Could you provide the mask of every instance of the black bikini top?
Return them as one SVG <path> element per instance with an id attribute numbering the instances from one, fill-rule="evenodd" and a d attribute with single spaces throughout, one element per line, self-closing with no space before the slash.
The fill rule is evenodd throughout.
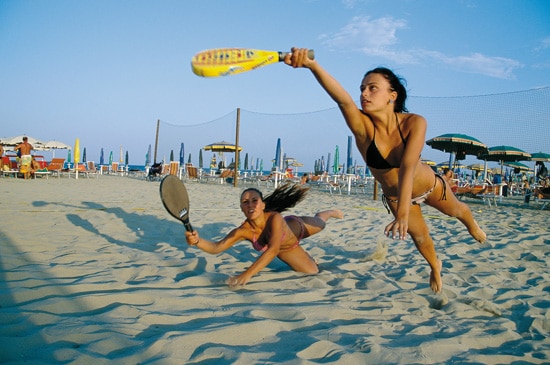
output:
<path id="1" fill-rule="evenodd" d="M 378 149 L 375 143 L 376 128 L 374 128 L 373 140 L 367 149 L 365 154 L 365 158 L 367 166 L 373 168 L 380 169 L 384 169 L 397 168 L 400 166 L 394 166 L 390 164 L 383 158 Z M 405 146 L 406 142 L 402 134 L 399 123 L 398 119 L 397 114 L 395 114 L 397 127 L 400 136 Z"/>

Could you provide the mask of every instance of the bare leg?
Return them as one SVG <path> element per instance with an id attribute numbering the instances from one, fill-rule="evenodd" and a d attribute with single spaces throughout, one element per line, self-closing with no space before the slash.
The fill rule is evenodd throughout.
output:
<path id="1" fill-rule="evenodd" d="M 297 217 L 302 221 L 305 226 L 305 231 L 303 237 L 304 238 L 308 237 L 317 233 L 324 229 L 327 221 L 331 218 L 339 219 L 343 218 L 343 212 L 337 209 L 323 211 L 316 213 L 314 217 L 304 216 Z"/>
<path id="2" fill-rule="evenodd" d="M 464 224 L 471 236 L 479 242 L 484 243 L 487 237 L 484 231 L 479 226 L 476 220 L 474 219 L 470 209 L 467 204 L 458 200 L 447 184 L 446 199 L 441 201 L 442 191 L 442 185 L 440 181 L 436 187 L 436 188 L 428 198 L 426 203 L 447 215 L 459 219 Z"/>
<path id="3" fill-rule="evenodd" d="M 437 257 L 433 241 L 431 237 L 427 226 L 423 217 L 419 206 L 411 206 L 409 217 L 409 226 L 408 233 L 410 234 L 417 249 L 428 263 L 431 269 L 430 280 L 430 288 L 436 293 L 441 292 L 443 286 L 441 276 L 442 262 Z"/>

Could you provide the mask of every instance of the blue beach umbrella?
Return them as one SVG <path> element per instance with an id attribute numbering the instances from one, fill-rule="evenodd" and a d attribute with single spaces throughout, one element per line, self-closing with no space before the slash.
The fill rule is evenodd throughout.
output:
<path id="1" fill-rule="evenodd" d="M 203 158 L 202 149 L 200 149 L 199 152 L 199 168 L 201 168 L 202 170 L 203 166 Z"/>
<path id="2" fill-rule="evenodd" d="M 82 156 L 82 162 L 85 163 L 87 162 L 86 155 L 86 149 L 84 146 Z"/>
<path id="3" fill-rule="evenodd" d="M 101 148 L 100 153 L 100 157 L 99 164 L 102 165 L 104 164 L 104 150 L 105 149 Z"/>
<path id="4" fill-rule="evenodd" d="M 347 152 L 346 171 L 348 174 L 352 172 L 353 161 L 352 158 L 352 137 L 350 136 L 348 136 Z"/>
<path id="5" fill-rule="evenodd" d="M 278 138 L 276 148 L 276 152 L 274 162 L 274 166 L 276 169 L 276 171 L 279 171 L 281 168 L 282 159 L 281 152 L 281 140 L 282 139 Z"/>
<path id="6" fill-rule="evenodd" d="M 113 151 L 110 151 L 109 158 L 109 165 L 112 165 L 113 159 Z"/>
<path id="7" fill-rule="evenodd" d="M 184 144 L 182 141 L 180 148 L 179 159 L 180 165 L 182 165 L 183 167 L 184 161 L 184 155 L 185 157 L 184 150 Z"/>

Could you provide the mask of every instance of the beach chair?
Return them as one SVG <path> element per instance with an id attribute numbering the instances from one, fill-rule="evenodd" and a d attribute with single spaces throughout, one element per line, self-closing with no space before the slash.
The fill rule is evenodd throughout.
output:
<path id="1" fill-rule="evenodd" d="M 96 178 L 98 178 L 100 173 L 98 169 L 96 168 L 95 163 L 94 161 L 88 161 L 87 164 L 87 174 L 90 175 L 94 176 L 94 174 Z"/>
<path id="2" fill-rule="evenodd" d="M 169 169 L 168 174 L 177 176 L 177 177 L 181 179 L 180 168 L 179 168 L 180 166 L 179 161 L 171 161 L 169 167 Z"/>
<path id="3" fill-rule="evenodd" d="M 53 175 L 51 176 L 57 175 L 58 179 L 61 175 L 61 173 L 64 167 L 65 159 L 63 158 L 53 158 L 50 162 L 47 167 L 47 170 Z"/>
<path id="4" fill-rule="evenodd" d="M 197 167 L 189 165 L 186 168 L 186 176 L 185 176 L 187 181 L 200 181 L 200 178 Z"/>

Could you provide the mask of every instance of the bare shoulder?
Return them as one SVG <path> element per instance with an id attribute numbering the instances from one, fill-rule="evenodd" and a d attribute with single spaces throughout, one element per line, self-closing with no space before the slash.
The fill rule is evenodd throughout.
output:
<path id="1" fill-rule="evenodd" d="M 405 131 L 410 131 L 414 129 L 426 129 L 427 125 L 427 123 L 426 119 L 422 116 L 418 114 L 410 113 L 404 113 L 406 114 L 401 114 L 402 116 L 401 121 L 401 125 Z"/>

